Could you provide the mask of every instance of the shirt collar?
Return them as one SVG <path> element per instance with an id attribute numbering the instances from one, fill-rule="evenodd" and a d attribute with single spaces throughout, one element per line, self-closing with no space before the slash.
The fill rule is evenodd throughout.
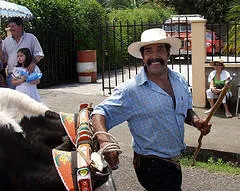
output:
<path id="1" fill-rule="evenodd" d="M 139 74 L 137 76 L 136 74 L 136 78 L 135 76 L 137 86 L 139 86 L 143 84 L 148 81 L 147 75 L 143 66 Z"/>
<path id="2" fill-rule="evenodd" d="M 21 38 L 26 36 L 26 32 L 24 30 Z M 13 37 L 12 35 L 12 39 L 16 39 Z"/>
<path id="3" fill-rule="evenodd" d="M 144 68 L 143 66 L 140 72 L 136 77 L 135 80 L 136 78 L 136 82 L 137 86 L 139 86 L 143 84 L 148 81 L 148 78 Z M 172 70 L 168 68 L 168 72 L 169 78 L 174 78 L 173 72 Z"/>

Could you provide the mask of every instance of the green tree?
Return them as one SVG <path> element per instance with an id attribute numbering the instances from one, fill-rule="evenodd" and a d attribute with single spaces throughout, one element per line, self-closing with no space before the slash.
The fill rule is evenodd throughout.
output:
<path id="1" fill-rule="evenodd" d="M 231 5 L 230 8 L 229 13 L 228 11 L 227 18 L 230 20 L 235 20 L 240 21 L 240 1 L 238 0 L 234 0 Z"/>
<path id="2" fill-rule="evenodd" d="M 233 0 L 226 1 L 226 0 L 178 0 L 162 0 L 163 3 L 167 6 L 174 7 L 177 13 L 180 14 L 200 14 L 206 18 L 209 22 L 212 22 L 225 21 L 226 17 L 227 14 L 230 8 L 231 3 Z"/>
<path id="3" fill-rule="evenodd" d="M 136 0 L 99 0 L 97 1 L 105 7 L 105 8 L 114 9 L 121 9 L 132 8 L 133 4 L 134 6 L 134 1 Z"/>
<path id="4" fill-rule="evenodd" d="M 15 3 L 23 5 L 29 8 L 34 15 L 34 19 L 30 20 L 27 26 L 33 28 L 43 31 L 58 30 L 66 30 L 73 31 L 77 39 L 78 43 L 78 49 L 96 49 L 99 37 L 95 34 L 99 34 L 99 26 L 103 21 L 105 19 L 106 15 L 104 8 L 95 0 L 13 0 Z"/>
<path id="5" fill-rule="evenodd" d="M 238 0 L 234 0 L 231 5 L 230 8 L 229 13 L 228 11 L 227 17 L 230 22 L 233 21 L 235 21 L 234 22 L 230 30 L 229 31 L 229 41 L 228 52 L 233 53 L 235 53 L 235 48 L 236 50 L 236 55 L 239 55 L 240 53 L 240 18 L 240 1 Z M 227 49 L 227 47 L 224 47 L 224 51 L 228 50 Z M 235 43 L 236 40 L 236 45 Z"/>
<path id="6" fill-rule="evenodd" d="M 127 46 L 132 42 L 140 39 L 141 34 L 143 30 L 150 28 L 153 23 L 158 25 L 161 29 L 163 21 L 170 17 L 172 13 L 172 9 L 168 9 L 165 7 L 145 8 L 145 6 L 141 6 L 140 8 L 131 9 L 117 10 L 115 9 L 108 13 L 107 18 L 108 16 L 108 21 L 110 26 L 108 27 L 109 41 L 107 49 L 110 51 L 114 50 L 114 54 L 110 52 L 108 58 L 110 63 L 114 63 L 118 66 L 112 66 L 113 68 L 119 66 L 122 64 L 118 58 L 124 58 L 128 56 L 127 51 Z M 115 55 L 114 58 L 110 56 Z"/>

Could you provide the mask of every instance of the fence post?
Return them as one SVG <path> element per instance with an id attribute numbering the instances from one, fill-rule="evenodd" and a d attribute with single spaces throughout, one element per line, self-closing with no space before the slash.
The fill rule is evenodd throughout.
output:
<path id="1" fill-rule="evenodd" d="M 192 33 L 192 89 L 193 101 L 193 105 L 197 107 L 205 107 L 206 105 L 206 95 L 205 90 L 206 92 L 205 83 L 205 67 L 204 67 L 206 59 L 206 47 L 205 43 L 206 35 L 206 29 L 205 24 L 206 26 L 206 20 L 202 18 L 202 19 L 192 21 L 191 23 Z"/>

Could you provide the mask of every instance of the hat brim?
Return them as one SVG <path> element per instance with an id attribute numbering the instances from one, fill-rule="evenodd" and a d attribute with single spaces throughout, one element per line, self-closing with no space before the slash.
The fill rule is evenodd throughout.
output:
<path id="1" fill-rule="evenodd" d="M 221 61 L 220 61 L 216 60 L 218 61 L 213 61 L 208 64 L 213 67 L 214 65 L 214 63 L 218 63 L 222 64 L 223 67 L 225 67 L 224 63 Z"/>
<path id="2" fill-rule="evenodd" d="M 174 54 L 178 54 L 181 46 L 181 40 L 177 38 L 174 38 L 171 37 L 156 41 L 144 42 L 138 41 L 140 42 L 135 42 L 129 45 L 128 48 L 128 53 L 133 56 L 137 58 L 142 59 L 142 56 L 140 50 L 141 47 L 152 44 L 165 43 L 171 45 L 170 54 L 170 55 Z"/>

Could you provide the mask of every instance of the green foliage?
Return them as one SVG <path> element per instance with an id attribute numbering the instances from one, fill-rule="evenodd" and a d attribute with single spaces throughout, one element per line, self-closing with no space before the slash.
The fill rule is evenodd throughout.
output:
<path id="1" fill-rule="evenodd" d="M 147 8 L 130 9 L 120 10 L 112 10 L 108 15 L 108 19 L 110 23 L 113 22 L 117 23 L 116 24 L 120 22 L 125 23 L 128 21 L 129 23 L 133 23 L 135 20 L 137 24 L 138 23 L 143 22 L 143 23 L 156 22 L 156 21 L 160 22 L 170 17 L 171 14 L 173 13 L 171 9 L 165 9 L 165 7 L 157 9 Z"/>
<path id="2" fill-rule="evenodd" d="M 226 52 L 230 53 L 231 54 L 236 54 L 237 57 L 240 53 L 240 23 L 239 23 L 235 25 L 233 24 L 229 31 L 229 43 L 227 48 L 227 44 L 226 47 L 225 45 L 223 51 Z M 236 40 L 236 45 L 235 43 Z M 236 49 L 236 53 L 235 51 Z"/>
<path id="3" fill-rule="evenodd" d="M 131 3 L 130 0 L 113 0 L 111 1 L 107 1 L 103 2 L 103 3 L 106 8 L 110 8 L 113 9 L 113 8 L 117 9 L 121 9 L 130 8 L 131 7 Z"/>
<path id="4" fill-rule="evenodd" d="M 235 20 L 240 21 L 240 1 L 238 0 L 234 0 L 230 7 L 230 9 L 227 15 L 227 18 L 230 20 Z"/>
<path id="5" fill-rule="evenodd" d="M 211 157 L 210 157 L 207 162 L 204 162 L 196 161 L 195 168 L 202 168 L 207 170 L 210 172 L 226 173 L 236 175 L 240 175 L 240 168 L 236 166 L 238 165 L 232 162 L 225 162 L 220 158 L 219 158 L 215 160 Z M 186 166 L 191 166 L 191 165 L 193 161 L 193 157 L 192 156 L 184 157 L 180 160 L 181 164 L 181 165 Z"/>
<path id="6" fill-rule="evenodd" d="M 109 13 L 107 14 L 108 18 L 109 25 L 111 25 L 109 28 L 108 33 L 110 33 L 109 37 L 109 44 L 107 49 L 114 51 L 114 54 L 109 53 L 109 58 L 111 63 L 116 63 L 118 65 L 123 63 L 118 63 L 120 59 L 115 59 L 118 58 L 127 57 L 128 55 L 127 50 L 127 46 L 132 42 L 140 40 L 141 33 L 146 29 L 151 28 L 151 24 L 158 24 L 161 29 L 163 21 L 170 17 L 172 13 L 172 9 L 166 9 L 165 7 L 161 7 L 157 9 L 150 8 L 146 8 L 142 8 L 119 10 L 114 9 Z M 112 58 L 111 55 L 115 55 L 116 58 Z M 113 47 L 116 49 L 113 50 Z M 117 66 L 112 66 L 115 67 Z"/>
<path id="7" fill-rule="evenodd" d="M 231 5 L 232 0 L 227 0 L 229 1 L 223 0 L 213 0 L 215 1 L 209 0 L 162 0 L 163 3 L 167 6 L 174 7 L 177 13 L 180 14 L 200 14 L 206 18 L 209 22 L 212 22 L 225 21 L 227 12 L 229 11 L 230 3 Z"/>
<path id="8" fill-rule="evenodd" d="M 99 36 L 96 34 L 99 34 L 99 27 L 105 17 L 105 11 L 101 5 L 95 0 L 14 0 L 14 2 L 25 6 L 29 8 L 35 17 L 29 23 L 29 27 L 31 27 L 42 31 L 61 30 L 66 30 L 73 31 L 78 43 L 77 44 L 77 49 L 96 49 Z"/>
<path id="9" fill-rule="evenodd" d="M 233 53 L 234 55 L 234 53 L 238 56 L 240 53 L 240 1 L 238 0 L 234 0 L 232 4 L 231 5 L 230 9 L 227 16 L 228 20 L 230 21 L 232 20 L 236 22 L 232 23 L 232 27 L 230 28 L 228 36 L 229 36 L 229 47 L 225 46 L 223 51 L 226 52 Z M 235 43 L 236 40 L 236 45 Z M 236 49 L 236 53 L 235 51 Z"/>
<path id="10" fill-rule="evenodd" d="M 79 47 L 79 49 L 96 49 L 98 45 L 97 44 L 99 40 L 99 35 L 100 25 L 104 20 L 106 16 L 105 14 L 105 10 L 101 7 L 99 3 L 98 3 L 94 0 L 82 0 L 79 5 L 78 8 L 77 12 L 79 20 L 75 26 L 75 31 L 78 31 Z"/>

